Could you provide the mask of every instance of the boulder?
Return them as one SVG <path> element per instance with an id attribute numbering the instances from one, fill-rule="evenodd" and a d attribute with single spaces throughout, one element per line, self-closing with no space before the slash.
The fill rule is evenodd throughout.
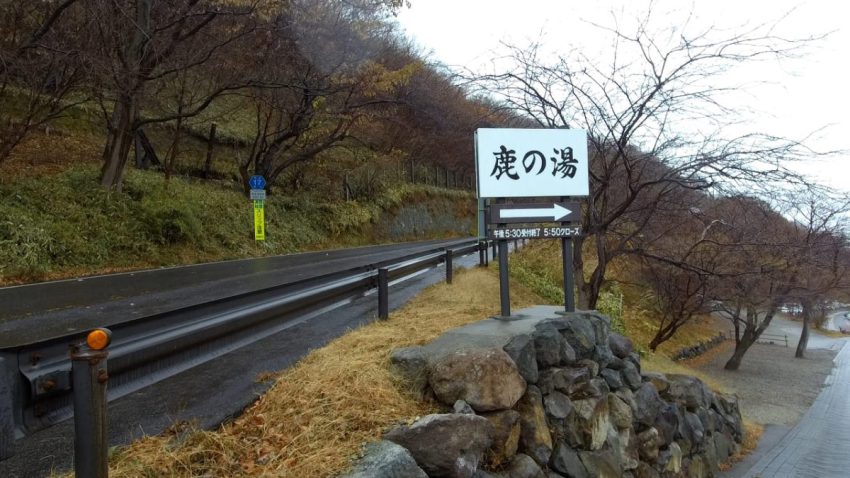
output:
<path id="1" fill-rule="evenodd" d="M 679 425 L 679 410 L 676 404 L 668 403 L 664 402 L 660 408 L 653 426 L 658 431 L 663 443 L 663 446 L 667 446 L 674 441 Z"/>
<path id="2" fill-rule="evenodd" d="M 525 379 L 527 383 L 536 383 L 538 380 L 538 368 L 537 364 L 536 351 L 533 338 L 527 334 L 520 334 L 512 338 L 502 349 L 509 355 L 516 365 L 521 376 Z"/>
<path id="3" fill-rule="evenodd" d="M 654 386 L 649 383 L 643 383 L 639 389 L 635 393 L 635 400 L 636 408 L 633 410 L 635 422 L 646 427 L 652 426 L 655 422 L 661 406 L 661 400 Z"/>
<path id="4" fill-rule="evenodd" d="M 659 454 L 659 449 L 662 444 L 662 441 L 658 432 L 654 427 L 651 427 L 637 434 L 637 442 L 639 455 L 641 460 L 649 463 L 653 463 L 657 461 Z"/>
<path id="5" fill-rule="evenodd" d="M 576 366 L 586 368 L 591 378 L 596 377 L 600 372 L 600 368 L 599 364 L 595 361 L 588 359 L 581 359 L 576 362 Z"/>
<path id="6" fill-rule="evenodd" d="M 594 451 L 583 451 L 579 452 L 580 459 L 585 466 L 590 476 L 597 478 L 621 478 L 623 471 L 621 467 L 620 461 L 615 450 L 609 449 Z"/>
<path id="7" fill-rule="evenodd" d="M 600 397 L 608 392 L 608 387 L 604 380 L 600 379 L 593 379 L 589 381 L 575 383 L 569 387 L 568 392 L 570 399 L 577 400 L 594 397 Z"/>
<path id="8" fill-rule="evenodd" d="M 660 478 L 660 473 L 648 464 L 644 462 L 640 462 L 637 467 L 634 471 L 635 478 Z"/>
<path id="9" fill-rule="evenodd" d="M 487 454 L 487 462 L 491 465 L 497 466 L 510 461 L 516 455 L 521 431 L 520 414 L 514 410 L 504 410 L 506 411 L 493 412 L 482 415 L 490 421 L 493 426 L 493 443 Z"/>
<path id="10" fill-rule="evenodd" d="M 607 398 L 603 397 L 572 401 L 576 409 L 571 422 L 575 430 L 581 438 L 584 449 L 593 450 L 599 450 L 605 442 L 607 438 L 607 434 L 610 424 L 610 419 Z"/>
<path id="11" fill-rule="evenodd" d="M 559 473 L 568 477 L 581 478 L 591 478 L 587 470 L 580 458 L 577 451 L 563 442 L 559 442 L 556 446 L 551 458 L 550 467 Z"/>
<path id="12" fill-rule="evenodd" d="M 593 352 L 592 359 L 598 363 L 601 368 L 609 367 L 609 365 L 617 359 L 613 354 L 607 344 L 602 345 L 597 345 Z"/>
<path id="13" fill-rule="evenodd" d="M 665 451 L 667 455 L 665 464 L 663 470 L 668 473 L 676 475 L 680 473 L 682 468 L 682 463 L 683 453 L 677 442 L 672 442 Z"/>
<path id="14" fill-rule="evenodd" d="M 663 373 L 653 372 L 645 372 L 641 374 L 643 381 L 652 383 L 655 387 L 657 391 L 661 394 L 665 393 L 670 387 L 670 383 L 667 378 Z"/>
<path id="15" fill-rule="evenodd" d="M 407 449 L 395 443 L 385 440 L 368 444 L 363 457 L 357 461 L 351 472 L 341 476 L 341 478 L 428 478 L 427 474 L 421 469 Z"/>
<path id="16" fill-rule="evenodd" d="M 627 428 L 618 431 L 618 447 L 614 449 L 617 450 L 621 459 L 623 469 L 628 471 L 636 469 L 639 463 L 639 452 L 636 437 L 632 428 Z"/>
<path id="17" fill-rule="evenodd" d="M 458 400 L 464 400 L 476 411 L 480 412 L 510 409 L 525 392 L 526 382 L 520 375 L 514 362 L 506 352 L 497 348 L 488 348 L 470 347 L 456 350 L 439 357 L 430 364 L 428 381 L 438 400 L 445 404 L 452 404 Z"/>
<path id="18" fill-rule="evenodd" d="M 633 413 L 628 404 L 615 394 L 609 394 L 607 398 L 609 407 L 609 414 L 612 424 L 618 429 L 627 429 L 632 426 L 633 418 Z"/>
<path id="19" fill-rule="evenodd" d="M 707 386 L 700 380 L 691 376 L 676 374 L 667 375 L 670 385 L 663 395 L 668 401 L 672 401 L 689 410 L 693 411 L 701 407 L 708 408 L 711 404 L 711 393 Z"/>
<path id="20" fill-rule="evenodd" d="M 561 322 L 561 332 L 568 343 L 575 351 L 578 359 L 588 359 L 592 358 L 597 342 L 593 323 L 586 317 L 580 316 L 576 316 Z"/>
<path id="21" fill-rule="evenodd" d="M 385 438 L 408 449 L 418 465 L 431 477 L 470 478 L 476 471 L 485 451 L 491 446 L 494 432 L 493 425 L 485 417 L 465 414 L 434 414 L 423 417 L 409 426 L 399 426 L 386 433 Z"/>
<path id="22" fill-rule="evenodd" d="M 529 456 L 522 454 L 518 454 L 508 467 L 501 474 L 506 478 L 547 478 L 539 465 Z"/>
<path id="23" fill-rule="evenodd" d="M 463 400 L 457 400 L 453 406 L 453 412 L 460 414 L 474 414 L 475 412 L 469 404 Z"/>
<path id="24" fill-rule="evenodd" d="M 620 334 L 613 332 L 609 333 L 608 342 L 609 347 L 614 355 L 618 358 L 625 359 L 635 350 L 630 339 Z"/>
<path id="25" fill-rule="evenodd" d="M 547 368 L 570 364 L 576 360 L 576 354 L 574 350 L 556 328 L 550 325 L 538 325 L 533 335 L 534 345 L 538 368 Z"/>
<path id="26" fill-rule="evenodd" d="M 603 378 L 606 382 L 611 390 L 618 390 L 624 386 L 622 375 L 617 371 L 610 368 L 605 368 L 600 373 Z"/>
<path id="27" fill-rule="evenodd" d="M 390 368 L 391 372 L 402 378 L 417 397 L 419 399 L 423 399 L 426 395 L 428 380 L 428 359 L 423 347 L 417 346 L 412 347 L 400 348 L 393 351 L 390 357 Z"/>
<path id="28" fill-rule="evenodd" d="M 625 361 L 623 370 L 620 372 L 623 378 L 624 383 L 633 390 L 637 390 L 641 385 L 643 381 L 638 368 L 630 361 Z"/>
<path id="29" fill-rule="evenodd" d="M 565 419 L 573 412 L 574 408 L 570 399 L 562 393 L 557 391 L 553 391 L 543 397 L 545 411 L 547 416 L 556 419 Z"/>
<path id="30" fill-rule="evenodd" d="M 515 409 L 520 415 L 521 430 L 518 450 L 528 455 L 541 465 L 548 463 L 552 450 L 552 440 L 550 435 L 541 393 L 537 386 L 529 386 L 523 396 L 516 405 Z"/>
<path id="31" fill-rule="evenodd" d="M 724 433 L 717 432 L 712 435 L 716 457 L 719 462 L 724 462 L 735 452 L 735 444 L 731 437 Z"/>

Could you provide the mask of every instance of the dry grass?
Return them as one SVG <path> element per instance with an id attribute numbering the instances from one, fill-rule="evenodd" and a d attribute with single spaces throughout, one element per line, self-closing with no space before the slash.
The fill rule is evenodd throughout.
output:
<path id="1" fill-rule="evenodd" d="M 666 374 L 681 374 L 690 375 L 699 378 L 715 392 L 730 393 L 730 390 L 722 385 L 719 381 L 707 373 L 691 368 L 686 364 L 682 362 L 675 362 L 668 357 L 660 353 L 650 353 L 641 359 L 641 371 L 647 371 L 658 372 Z"/>
<path id="2" fill-rule="evenodd" d="M 435 405 L 415 401 L 387 370 L 389 352 L 399 347 L 427 343 L 449 329 L 473 322 L 498 312 L 498 279 L 490 270 L 476 269 L 456 274 L 453 285 L 440 284 L 427 289 L 404 308 L 391 315 L 390 321 L 373 323 L 353 331 L 308 355 L 294 367 L 277 375 L 275 385 L 237 420 L 216 431 L 174 430 L 169 434 L 143 439 L 115 453 L 110 461 L 110 477 L 168 476 L 179 477 L 202 476 L 239 476 L 318 477 L 331 476 L 345 469 L 365 441 L 377 439 L 388 426 L 435 411 Z M 513 286 L 513 305 L 518 308 L 542 302 L 521 286 Z"/>
<path id="3" fill-rule="evenodd" d="M 764 426 L 758 423 L 744 419 L 744 436 L 740 451 L 732 456 L 725 462 L 720 465 L 721 471 L 726 471 L 730 469 L 737 463 L 741 461 L 755 450 L 764 432 Z"/>

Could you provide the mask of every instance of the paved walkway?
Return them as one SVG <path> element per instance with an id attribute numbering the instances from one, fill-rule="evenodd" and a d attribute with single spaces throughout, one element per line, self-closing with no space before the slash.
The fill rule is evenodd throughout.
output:
<path id="1" fill-rule="evenodd" d="M 845 342 L 835 360 L 835 366 L 831 375 L 827 378 L 825 386 L 811 407 L 801 420 L 778 444 L 768 451 L 747 471 L 738 475 L 747 478 L 796 477 L 827 478 L 850 477 L 850 346 Z"/>

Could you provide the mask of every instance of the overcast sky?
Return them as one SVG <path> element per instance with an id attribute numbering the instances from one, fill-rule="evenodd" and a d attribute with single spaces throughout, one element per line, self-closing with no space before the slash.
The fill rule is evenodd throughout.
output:
<path id="1" fill-rule="evenodd" d="M 850 2 L 835 0 L 790 1 L 784 0 L 698 0 L 691 2 L 669 0 L 655 2 L 657 11 L 678 10 L 680 14 L 666 14 L 660 18 L 679 23 L 685 13 L 692 11 L 695 18 L 691 25 L 703 25 L 721 29 L 734 29 L 779 21 L 776 32 L 786 37 L 801 38 L 829 33 L 828 37 L 813 44 L 801 58 L 738 70 L 730 81 L 738 84 L 761 83 L 740 97 L 741 110 L 751 110 L 752 130 L 798 139 L 816 133 L 806 143 L 817 150 L 850 150 L 850 122 L 846 117 L 850 109 L 850 32 L 845 24 L 850 18 Z M 525 45 L 532 41 L 540 41 L 549 49 L 566 51 L 573 46 L 591 54 L 602 51 L 609 42 L 590 22 L 610 26 L 614 15 L 631 18 L 644 9 L 647 2 L 603 0 L 411 0 L 412 7 L 403 9 L 398 17 L 399 22 L 416 44 L 433 59 L 450 66 L 481 69 L 505 53 L 501 44 Z M 804 172 L 827 184 L 850 192 L 850 154 L 841 154 L 803 166 Z"/>

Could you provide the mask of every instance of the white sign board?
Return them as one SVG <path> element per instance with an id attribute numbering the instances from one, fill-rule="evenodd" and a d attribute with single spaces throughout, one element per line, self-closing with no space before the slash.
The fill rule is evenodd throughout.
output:
<path id="1" fill-rule="evenodd" d="M 574 197 L 589 195 L 588 162 L 586 132 L 582 130 L 566 129 L 525 129 L 481 128 L 476 131 L 476 166 L 479 197 L 486 198 L 568 196 Z"/>

